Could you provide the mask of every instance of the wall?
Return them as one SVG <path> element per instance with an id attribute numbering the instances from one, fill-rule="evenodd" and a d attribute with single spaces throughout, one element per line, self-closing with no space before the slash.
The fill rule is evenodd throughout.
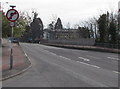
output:
<path id="1" fill-rule="evenodd" d="M 64 44 L 75 45 L 79 45 L 90 46 L 95 44 L 95 40 L 90 38 L 84 39 L 86 38 L 83 38 L 79 39 L 75 39 L 71 40 L 73 39 L 69 40 L 68 39 L 56 40 L 50 40 L 46 41 L 49 43 L 56 44 Z"/>

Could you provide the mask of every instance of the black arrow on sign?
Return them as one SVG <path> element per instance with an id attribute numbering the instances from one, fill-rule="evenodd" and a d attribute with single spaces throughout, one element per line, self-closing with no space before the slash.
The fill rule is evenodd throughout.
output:
<path id="1" fill-rule="evenodd" d="M 9 19 L 12 19 L 13 15 L 18 14 L 15 12 L 13 13 L 11 13 Z"/>

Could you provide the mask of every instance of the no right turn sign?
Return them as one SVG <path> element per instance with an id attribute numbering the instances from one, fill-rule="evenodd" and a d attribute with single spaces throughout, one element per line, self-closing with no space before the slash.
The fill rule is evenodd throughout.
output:
<path id="1" fill-rule="evenodd" d="M 8 10 L 6 16 L 9 21 L 14 22 L 19 18 L 19 14 L 17 10 L 13 9 L 9 9 L 11 10 Z"/>

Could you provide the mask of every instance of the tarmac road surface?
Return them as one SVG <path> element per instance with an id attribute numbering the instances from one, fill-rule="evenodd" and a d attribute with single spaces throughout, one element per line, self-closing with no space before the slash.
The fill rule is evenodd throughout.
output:
<path id="1" fill-rule="evenodd" d="M 118 87 L 118 74 L 119 76 L 118 67 L 118 63 L 119 59 L 118 58 L 118 54 L 101 52 L 90 51 L 70 49 L 59 48 L 55 47 L 42 45 L 38 44 L 35 44 L 21 43 L 21 45 L 23 49 L 30 59 L 33 67 L 26 72 L 16 77 L 3 81 L 3 87 Z"/>

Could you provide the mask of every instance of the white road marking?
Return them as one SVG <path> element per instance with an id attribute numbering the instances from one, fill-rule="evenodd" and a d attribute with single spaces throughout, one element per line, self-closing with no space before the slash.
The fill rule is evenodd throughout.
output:
<path id="1" fill-rule="evenodd" d="M 113 72 L 118 74 L 120 72 L 116 71 L 113 71 Z"/>
<path id="2" fill-rule="evenodd" d="M 72 60 L 71 59 L 61 56 L 59 56 L 60 57 L 68 60 Z"/>
<path id="3" fill-rule="evenodd" d="M 120 59 L 111 57 L 107 57 L 107 58 L 115 60 L 120 60 Z"/>
<path id="4" fill-rule="evenodd" d="M 86 56 L 97 59 L 101 59 L 100 58 L 88 55 Z"/>
<path id="5" fill-rule="evenodd" d="M 55 55 L 57 54 L 50 52 L 50 54 Z"/>
<path id="6" fill-rule="evenodd" d="M 84 64 L 90 66 L 97 68 L 101 68 L 95 65 L 92 65 L 87 63 L 81 62 L 78 63 Z"/>
<path id="7" fill-rule="evenodd" d="M 25 55 L 26 56 L 27 56 L 26 52 Z"/>
<path id="8" fill-rule="evenodd" d="M 86 63 L 78 61 L 75 61 L 82 64 L 84 64 L 90 66 L 97 68 L 101 68 L 95 65 L 93 65 Z M 68 57 L 58 56 L 60 57 L 68 60 L 72 60 L 68 58 L 66 58 Z"/>
<path id="9" fill-rule="evenodd" d="M 85 61 L 90 61 L 90 59 L 88 59 L 81 57 L 77 57 L 84 60 Z"/>

